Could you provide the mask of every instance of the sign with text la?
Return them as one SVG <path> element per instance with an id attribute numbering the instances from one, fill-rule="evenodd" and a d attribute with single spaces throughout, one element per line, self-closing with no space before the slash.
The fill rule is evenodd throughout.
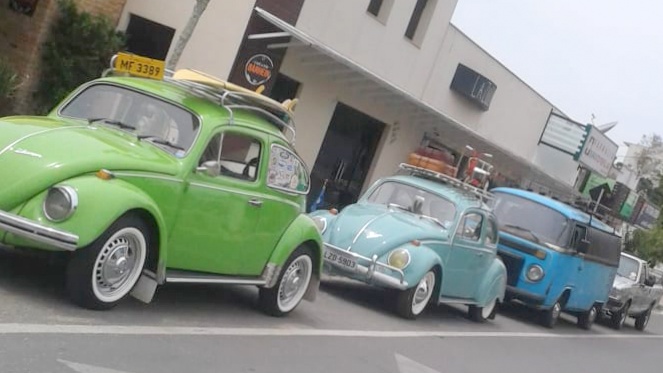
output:
<path id="1" fill-rule="evenodd" d="M 602 132 L 592 125 L 587 125 L 587 135 L 580 151 L 573 158 L 587 168 L 603 176 L 607 175 L 612 165 L 618 150 L 618 145 L 615 143 Z"/>

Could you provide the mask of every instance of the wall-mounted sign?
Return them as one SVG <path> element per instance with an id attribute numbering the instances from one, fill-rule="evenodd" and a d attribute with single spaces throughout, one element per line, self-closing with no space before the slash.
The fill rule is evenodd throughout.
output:
<path id="1" fill-rule="evenodd" d="M 621 217 L 628 221 L 631 217 L 633 213 L 636 204 L 639 196 L 635 191 L 631 191 L 626 199 L 623 203 L 619 213 Z"/>
<path id="2" fill-rule="evenodd" d="M 591 125 L 587 125 L 588 131 L 582 149 L 574 158 L 584 166 L 604 176 L 606 176 L 611 168 L 619 146 L 615 143 L 603 133 L 595 127 Z"/>
<path id="3" fill-rule="evenodd" d="M 484 76 L 464 65 L 459 64 L 452 81 L 450 88 L 461 94 L 479 106 L 484 110 L 488 110 L 494 94 L 496 90 L 496 84 Z"/>
<path id="4" fill-rule="evenodd" d="M 36 8 L 38 0 L 9 0 L 9 8 L 14 11 L 30 16 L 32 16 Z"/>
<path id="5" fill-rule="evenodd" d="M 560 151 L 568 154 L 574 156 L 578 153 L 582 147 L 583 142 L 587 134 L 586 126 L 554 113 L 551 113 L 541 136 L 539 143 L 547 145 Z"/>
<path id="6" fill-rule="evenodd" d="M 245 66 L 245 77 L 248 83 L 255 86 L 262 85 L 270 79 L 274 68 L 274 63 L 270 57 L 264 54 L 258 54 L 250 57 Z"/>
<path id="7" fill-rule="evenodd" d="M 635 224 L 644 228 L 649 229 L 653 228 L 660 214 L 660 210 L 647 202 L 645 202 L 640 212 L 635 220 Z"/>

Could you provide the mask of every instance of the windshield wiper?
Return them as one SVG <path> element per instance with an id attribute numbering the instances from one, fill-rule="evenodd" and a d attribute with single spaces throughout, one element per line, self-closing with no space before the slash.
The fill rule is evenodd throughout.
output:
<path id="1" fill-rule="evenodd" d="M 98 122 L 102 122 L 107 124 L 114 125 L 122 129 L 126 129 L 135 130 L 136 128 L 137 127 L 127 124 L 126 124 L 118 120 L 115 120 L 107 118 L 89 118 L 87 123 L 92 124 Z"/>
<path id="2" fill-rule="evenodd" d="M 420 215 L 420 218 L 426 219 L 433 222 L 437 224 L 441 227 L 446 230 L 448 229 L 447 226 L 438 219 L 437 218 L 425 215 Z"/>
<path id="3" fill-rule="evenodd" d="M 391 208 L 397 208 L 406 211 L 410 212 L 410 209 L 401 205 L 394 203 L 388 203 L 388 207 Z"/>
<path id="4" fill-rule="evenodd" d="M 509 224 L 504 224 L 503 227 L 505 227 L 513 229 L 524 232 L 528 234 L 534 239 L 536 243 L 541 243 L 541 239 L 533 232 L 529 229 L 520 226 Z"/>
<path id="5" fill-rule="evenodd" d="M 187 150 L 182 147 L 167 140 L 160 138 L 156 136 L 146 135 L 141 135 L 136 137 L 140 140 L 144 139 L 157 144 L 165 145 L 174 149 L 183 151 Z"/>

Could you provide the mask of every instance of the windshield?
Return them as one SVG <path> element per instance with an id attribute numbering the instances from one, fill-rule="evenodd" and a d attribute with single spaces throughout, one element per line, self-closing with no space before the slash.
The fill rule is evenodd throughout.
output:
<path id="1" fill-rule="evenodd" d="M 493 212 L 497 217 L 500 225 L 500 229 L 517 236 L 534 241 L 541 241 L 563 247 L 567 246 L 566 230 L 568 221 L 561 213 L 525 198 L 503 193 L 495 193 L 495 199 L 493 202 Z"/>
<path id="2" fill-rule="evenodd" d="M 452 202 L 444 198 L 429 192 L 403 183 L 389 181 L 383 183 L 376 189 L 371 194 L 368 198 L 369 202 L 380 204 L 389 205 L 409 211 L 417 214 L 431 217 L 436 219 L 447 228 L 451 226 L 455 218 L 456 208 Z"/>
<path id="3" fill-rule="evenodd" d="M 114 125 L 121 129 L 131 131 L 140 137 L 144 137 L 166 150 L 176 155 L 182 155 L 186 153 L 193 143 L 199 128 L 198 120 L 193 114 L 179 107 L 152 96 L 147 95 L 128 89 L 106 84 L 98 84 L 89 87 L 80 93 L 59 112 L 63 116 L 91 120 Z"/>
<path id="4" fill-rule="evenodd" d="M 618 270 L 618 275 L 629 279 L 633 281 L 637 281 L 637 276 L 639 269 L 639 262 L 629 257 L 622 255 L 620 259 Z"/>

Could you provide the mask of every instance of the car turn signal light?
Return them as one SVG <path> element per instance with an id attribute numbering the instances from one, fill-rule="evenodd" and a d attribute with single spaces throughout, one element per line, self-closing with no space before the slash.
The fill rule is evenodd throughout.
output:
<path id="1" fill-rule="evenodd" d="M 95 175 L 99 178 L 103 180 L 109 180 L 115 177 L 114 176 L 110 171 L 104 169 L 100 169 L 102 170 L 97 171 Z"/>

